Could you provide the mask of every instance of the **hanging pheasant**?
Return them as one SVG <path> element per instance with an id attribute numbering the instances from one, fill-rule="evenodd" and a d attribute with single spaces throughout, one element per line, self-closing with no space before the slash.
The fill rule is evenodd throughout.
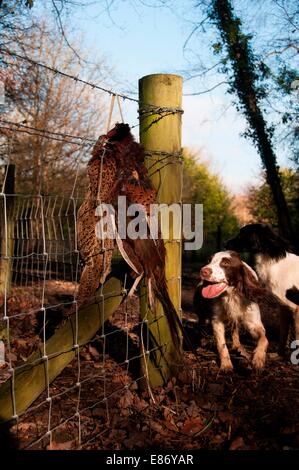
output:
<path id="1" fill-rule="evenodd" d="M 101 239 L 96 236 L 96 225 L 100 218 L 96 216 L 96 209 L 100 202 L 108 204 L 112 203 L 117 193 L 117 162 L 113 155 L 106 148 L 108 135 L 106 136 L 101 136 L 92 151 L 92 157 L 88 165 L 89 186 L 84 201 L 78 210 L 77 221 L 77 234 L 78 246 L 82 261 L 84 265 L 80 280 L 77 296 L 77 304 L 78 308 L 91 300 L 100 284 L 103 284 L 110 271 L 113 252 L 115 245 L 115 240 L 112 238 Z M 108 158 L 108 151 L 110 154 Z"/>
<path id="2" fill-rule="evenodd" d="M 147 175 L 147 170 L 144 164 L 144 153 L 142 148 L 134 139 L 127 124 L 118 124 L 106 135 L 100 137 L 93 150 L 88 170 L 89 186 L 85 199 L 78 212 L 77 226 L 78 230 L 78 244 L 84 267 L 81 277 L 77 298 L 78 307 L 90 300 L 94 295 L 100 284 L 103 284 L 110 271 L 113 252 L 115 245 L 115 239 L 101 240 L 97 238 L 95 228 L 99 219 L 96 215 L 96 208 L 100 203 L 111 204 L 116 203 L 118 195 L 126 196 L 127 205 L 134 203 L 143 205 L 145 210 L 144 217 L 150 215 L 150 205 L 156 202 L 156 193 Z M 183 330 L 174 306 L 169 296 L 165 274 L 165 247 L 162 239 L 154 240 L 149 236 L 145 239 L 121 239 L 118 234 L 116 225 L 116 241 L 119 249 L 125 260 L 132 269 L 136 279 L 130 292 L 131 296 L 141 279 L 145 276 L 148 283 L 149 303 L 153 310 L 156 299 L 160 302 L 167 318 L 174 343 L 179 346 L 179 331 Z M 131 218 L 126 218 L 128 223 Z"/>

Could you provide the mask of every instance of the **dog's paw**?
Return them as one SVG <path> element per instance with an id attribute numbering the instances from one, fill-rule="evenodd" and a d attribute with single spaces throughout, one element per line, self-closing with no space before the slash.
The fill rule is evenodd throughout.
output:
<path id="1" fill-rule="evenodd" d="M 266 354 L 267 353 L 258 351 L 256 352 L 255 352 L 253 357 L 252 364 L 255 370 L 259 372 L 260 371 L 262 371 L 265 365 L 266 358 Z"/>
<path id="2" fill-rule="evenodd" d="M 220 367 L 220 371 L 225 373 L 229 373 L 233 372 L 233 365 L 230 359 L 231 358 L 224 358 L 226 359 L 222 359 Z"/>

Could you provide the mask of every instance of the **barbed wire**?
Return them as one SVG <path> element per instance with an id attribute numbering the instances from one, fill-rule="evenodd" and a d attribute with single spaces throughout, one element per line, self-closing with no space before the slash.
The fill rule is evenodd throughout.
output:
<path id="1" fill-rule="evenodd" d="M 62 71 L 54 67 L 44 64 L 33 59 L 22 55 L 15 52 L 9 51 L 6 49 L 2 49 L 1 51 L 6 54 L 12 56 L 28 62 L 36 66 L 43 68 L 56 74 L 56 75 L 60 75 L 78 82 L 91 87 L 91 88 L 100 90 L 112 96 L 118 96 L 124 100 L 126 100 L 138 103 L 140 101 L 136 99 L 122 93 L 117 92 L 107 88 L 100 86 L 96 84 L 70 74 Z"/>
<path id="2" fill-rule="evenodd" d="M 60 75 L 78 82 L 91 87 L 93 89 L 97 89 L 106 93 L 113 97 L 117 97 L 126 100 L 140 104 L 140 100 L 119 92 L 101 86 L 86 80 L 81 79 L 81 78 L 62 71 L 54 67 L 44 64 L 33 59 L 22 55 L 15 52 L 9 51 L 6 49 L 1 49 L 1 51 L 10 56 L 15 57 L 28 62 L 34 65 L 45 69 L 55 74 Z M 154 104 L 147 103 L 144 108 L 139 108 L 139 119 L 143 116 L 149 116 L 154 114 L 158 114 L 161 116 L 160 119 L 170 114 L 183 114 L 184 111 L 180 108 L 170 107 L 172 108 L 158 106 Z"/>
<path id="3" fill-rule="evenodd" d="M 16 123 L 11 121 L 0 119 L 0 123 L 2 123 L 12 127 L 6 127 L 0 125 L 0 129 L 4 129 L 8 131 L 14 131 L 26 133 L 30 135 L 43 137 L 49 139 L 80 146 L 90 146 L 96 143 L 96 139 L 88 138 L 90 137 L 77 136 L 67 133 L 56 132 L 30 126 L 20 123 Z M 109 94 L 113 103 L 115 96 L 117 99 L 120 113 L 123 121 L 122 113 L 119 101 L 119 98 L 140 104 L 140 100 L 133 98 L 129 96 L 101 86 L 81 78 L 62 71 L 54 67 L 44 64 L 33 59 L 15 52 L 4 49 L 0 49 L 5 54 L 28 62 L 37 67 L 43 68 L 53 73 L 67 78 L 91 87 L 93 89 L 97 89 Z M 142 131 L 143 134 L 148 131 L 151 127 L 162 119 L 173 114 L 183 114 L 183 110 L 181 108 L 173 107 L 163 107 L 147 103 L 146 106 L 143 102 L 143 107 L 140 107 L 138 111 L 138 117 L 140 121 L 144 117 L 149 117 L 152 115 L 158 115 L 158 117 L 148 124 Z M 131 126 L 131 130 L 137 127 L 141 124 L 138 121 L 138 124 Z M 81 140 L 83 142 L 77 142 L 77 140 Z"/>
<path id="4" fill-rule="evenodd" d="M 56 136 L 66 137 L 87 141 L 92 143 L 96 143 L 96 139 L 82 136 L 59 132 L 51 131 L 42 128 L 38 128 L 22 123 L 18 123 L 7 120 L 1 119 L 0 117 L 0 122 L 2 122 L 8 124 L 19 126 L 23 128 L 31 129 L 32 130 L 41 132 Z"/>
<path id="5" fill-rule="evenodd" d="M 0 122 L 8 125 L 17 127 L 19 129 L 11 129 L 12 131 L 17 130 L 23 130 L 24 133 L 26 130 L 35 132 L 31 135 L 39 135 L 42 137 L 78 145 L 92 145 L 96 143 L 96 139 L 94 139 L 87 137 L 73 135 L 71 134 L 52 131 L 47 130 L 42 128 L 38 128 L 21 123 L 17 123 L 9 120 L 1 119 L 0 117 Z M 70 139 L 77 139 L 85 142 L 79 142 L 63 139 L 59 139 L 54 137 L 66 137 Z"/>
<path id="6" fill-rule="evenodd" d="M 69 140 L 64 139 L 60 139 L 46 134 L 44 134 L 37 132 L 31 132 L 30 130 L 26 129 L 9 127 L 9 126 L 0 125 L 0 129 L 3 129 L 12 132 L 18 132 L 25 133 L 32 136 L 37 136 L 42 137 L 47 139 L 65 143 L 81 146 L 90 146 L 93 144 L 89 143 L 77 142 Z"/>

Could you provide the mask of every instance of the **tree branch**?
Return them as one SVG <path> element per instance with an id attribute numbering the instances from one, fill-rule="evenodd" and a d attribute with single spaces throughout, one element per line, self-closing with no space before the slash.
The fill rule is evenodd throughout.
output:
<path id="1" fill-rule="evenodd" d="M 229 82 L 227 81 L 222 81 L 220 82 L 214 86 L 206 90 L 205 90 L 198 92 L 184 94 L 183 96 L 195 96 L 205 94 L 210 92 L 222 85 L 225 84 L 229 84 Z"/>
<path id="2" fill-rule="evenodd" d="M 52 0 L 52 4 L 54 9 L 56 13 L 56 17 L 58 24 L 59 28 L 64 39 L 69 48 L 72 50 L 75 55 L 79 60 L 80 66 L 82 61 L 85 62 L 85 60 L 81 58 L 77 51 L 75 50 L 68 40 L 65 33 L 62 23 L 61 18 L 61 14 L 55 2 L 55 0 Z"/>

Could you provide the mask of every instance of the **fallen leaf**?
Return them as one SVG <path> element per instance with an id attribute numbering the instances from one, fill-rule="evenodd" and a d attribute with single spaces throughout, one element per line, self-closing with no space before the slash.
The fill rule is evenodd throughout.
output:
<path id="1" fill-rule="evenodd" d="M 150 405 L 143 399 L 138 398 L 140 397 L 135 397 L 134 404 L 134 406 L 138 412 L 144 411 Z"/>
<path id="2" fill-rule="evenodd" d="M 26 423 L 22 422 L 24 423 L 19 423 L 18 426 L 18 431 L 26 432 L 27 431 L 31 428 L 31 425 L 30 423 Z M 33 428 L 35 426 L 33 425 L 32 425 Z"/>
<path id="3" fill-rule="evenodd" d="M 199 409 L 197 405 L 196 405 L 194 401 L 192 401 L 190 405 L 189 407 L 188 405 L 187 411 L 186 409 L 188 415 L 192 418 L 193 418 L 199 415 Z"/>
<path id="4" fill-rule="evenodd" d="M 53 441 L 47 446 L 47 450 L 70 450 L 75 448 L 76 442 L 75 440 L 71 440 L 73 441 L 68 441 L 60 443 Z"/>
<path id="5" fill-rule="evenodd" d="M 197 417 L 192 419 L 187 419 L 184 423 L 181 429 L 182 432 L 189 435 L 193 435 L 199 432 L 204 426 L 204 425 L 203 421 L 201 417 Z"/>
<path id="6" fill-rule="evenodd" d="M 132 393 L 128 390 L 127 390 L 122 397 L 120 397 L 119 401 L 119 405 L 122 410 L 132 406 L 133 405 L 134 397 Z"/>
<path id="7" fill-rule="evenodd" d="M 165 429 L 163 428 L 161 424 L 155 421 L 151 420 L 150 419 L 149 424 L 150 428 L 154 431 L 162 435 L 167 435 L 167 433 Z"/>
<path id="8" fill-rule="evenodd" d="M 231 444 L 229 450 L 240 450 L 240 449 L 245 447 L 245 444 L 243 439 L 240 435 L 239 437 L 235 438 Z"/>
<path id="9" fill-rule="evenodd" d="M 224 442 L 225 439 L 219 434 L 215 435 L 211 440 L 211 443 L 215 444 L 219 444 Z"/>
<path id="10" fill-rule="evenodd" d="M 171 409 L 166 407 L 164 410 L 165 424 L 165 426 L 169 429 L 173 431 L 178 431 L 178 429 L 173 419 L 174 415 Z"/>

